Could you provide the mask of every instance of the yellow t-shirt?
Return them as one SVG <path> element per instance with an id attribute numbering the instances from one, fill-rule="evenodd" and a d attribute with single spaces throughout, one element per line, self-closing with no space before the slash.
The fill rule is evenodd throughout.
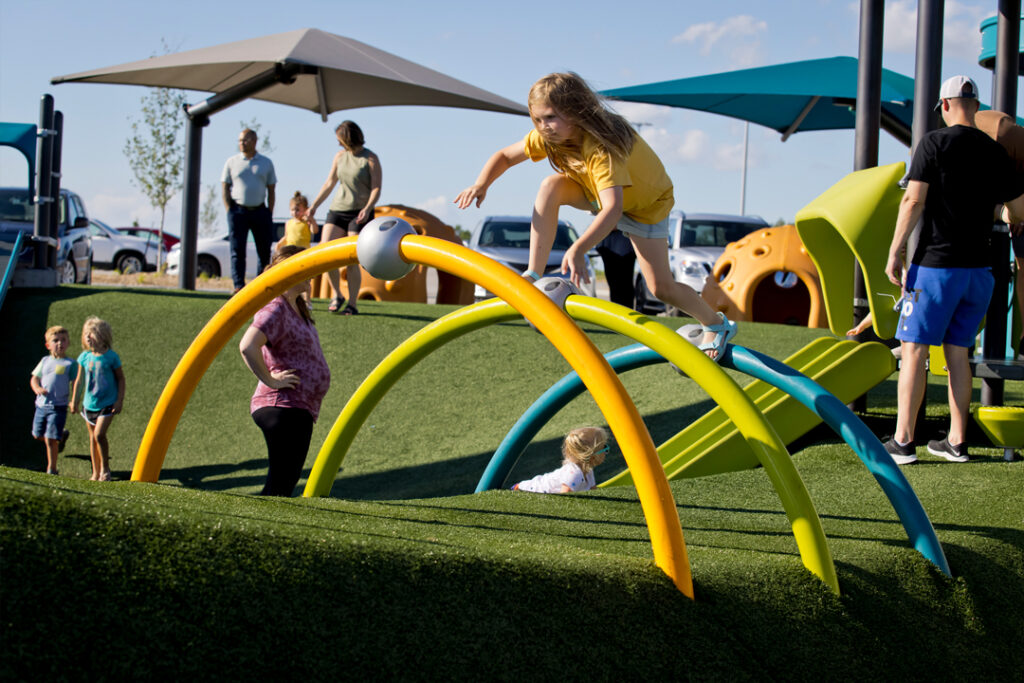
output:
<path id="1" fill-rule="evenodd" d="M 564 173 L 571 179 L 581 185 L 588 200 L 600 208 L 599 191 L 619 185 L 623 188 L 623 213 L 641 223 L 649 225 L 660 222 L 668 216 L 674 204 L 673 185 L 660 160 L 643 138 L 636 134 L 632 150 L 625 164 L 615 163 L 609 154 L 589 134 L 585 134 L 582 150 L 586 173 L 581 176 L 574 173 Z M 533 161 L 539 161 L 547 157 L 539 132 L 534 129 L 529 132 L 524 140 L 526 154 Z"/>
<path id="2" fill-rule="evenodd" d="M 311 241 L 311 232 L 309 224 L 306 222 L 295 218 L 291 218 L 286 222 L 284 232 L 284 243 L 287 245 L 300 246 L 304 248 L 309 248 Z"/>

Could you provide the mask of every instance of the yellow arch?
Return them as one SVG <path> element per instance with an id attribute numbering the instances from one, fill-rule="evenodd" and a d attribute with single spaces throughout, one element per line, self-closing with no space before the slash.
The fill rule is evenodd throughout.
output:
<path id="1" fill-rule="evenodd" d="M 692 599 L 693 589 L 688 558 L 674 499 L 649 434 L 637 410 L 617 376 L 591 341 L 557 305 L 520 277 L 492 260 L 459 245 L 426 236 L 410 235 L 401 239 L 400 254 L 406 261 L 432 266 L 481 285 L 509 302 L 544 335 L 568 361 L 594 397 L 620 447 L 633 478 L 649 530 L 655 563 L 668 575 L 680 591 Z M 172 434 L 197 383 L 221 348 L 261 307 L 295 283 L 319 273 L 356 262 L 356 238 L 352 237 L 330 242 L 301 253 L 260 275 L 229 301 L 211 319 L 189 347 L 165 386 L 146 428 L 132 474 L 132 481 L 157 481 Z"/>

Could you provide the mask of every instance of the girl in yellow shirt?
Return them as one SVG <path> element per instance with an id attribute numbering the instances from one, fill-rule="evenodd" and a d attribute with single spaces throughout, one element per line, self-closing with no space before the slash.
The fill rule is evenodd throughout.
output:
<path id="1" fill-rule="evenodd" d="M 585 254 L 616 228 L 630 238 L 647 287 L 655 297 L 690 314 L 702 324 L 705 334 L 700 348 L 711 358 L 718 359 L 730 339 L 736 334 L 737 325 L 709 306 L 694 289 L 673 279 L 668 257 L 668 215 L 674 203 L 672 184 L 656 154 L 622 117 L 606 108 L 597 94 L 575 73 L 555 73 L 538 80 L 530 90 L 528 105 L 534 127 L 523 140 L 497 151 L 485 164 L 475 183 L 461 192 L 453 202 L 460 208 L 481 204 L 491 184 L 508 169 L 528 159 L 536 161 L 546 158 L 557 172 L 543 180 L 535 201 L 531 233 L 529 268 L 523 275 L 536 281 L 544 271 L 556 232 L 559 207 L 565 204 L 595 214 L 593 222 L 565 253 L 560 272 L 569 274 L 573 284 L 590 281 L 584 264 Z"/>

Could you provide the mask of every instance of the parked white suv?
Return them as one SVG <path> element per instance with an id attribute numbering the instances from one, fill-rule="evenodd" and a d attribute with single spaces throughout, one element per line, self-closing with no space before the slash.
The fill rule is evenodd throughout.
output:
<path id="1" fill-rule="evenodd" d="M 520 274 L 528 268 L 531 221 L 530 216 L 490 216 L 483 219 L 473 231 L 468 244 L 469 248 L 493 259 Z M 571 222 L 560 220 L 557 225 L 557 231 L 545 270 L 541 275 L 568 279 L 561 272 L 561 263 L 566 250 L 579 238 Z M 591 260 L 596 252 L 586 254 L 585 265 L 590 282 L 582 285 L 583 295 L 596 296 L 595 276 Z M 491 297 L 491 293 L 477 284 L 474 294 L 476 301 Z"/>
<path id="2" fill-rule="evenodd" d="M 726 245 L 739 239 L 756 230 L 769 227 L 768 223 L 759 217 L 721 214 L 687 214 L 674 210 L 670 216 L 669 253 L 670 266 L 675 280 L 688 285 L 699 293 L 703 289 L 706 279 L 712 272 L 715 263 L 724 251 Z M 667 313 L 672 316 L 682 314 L 673 307 L 667 307 L 651 295 L 638 270 L 635 275 L 636 297 L 635 307 L 638 311 L 649 314 Z"/>

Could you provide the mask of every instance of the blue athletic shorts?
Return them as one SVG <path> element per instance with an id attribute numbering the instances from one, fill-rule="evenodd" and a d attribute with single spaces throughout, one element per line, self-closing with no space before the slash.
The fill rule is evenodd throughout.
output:
<path id="1" fill-rule="evenodd" d="M 967 348 L 974 345 L 979 327 L 986 314 L 994 284 L 994 277 L 988 268 L 932 268 L 914 264 L 908 269 L 904 299 L 896 335 L 897 340 L 936 346 L 948 344 Z"/>
<path id="2" fill-rule="evenodd" d="M 67 406 L 36 406 L 33 421 L 32 434 L 34 438 L 43 437 L 47 439 L 60 440 L 66 423 Z"/>

